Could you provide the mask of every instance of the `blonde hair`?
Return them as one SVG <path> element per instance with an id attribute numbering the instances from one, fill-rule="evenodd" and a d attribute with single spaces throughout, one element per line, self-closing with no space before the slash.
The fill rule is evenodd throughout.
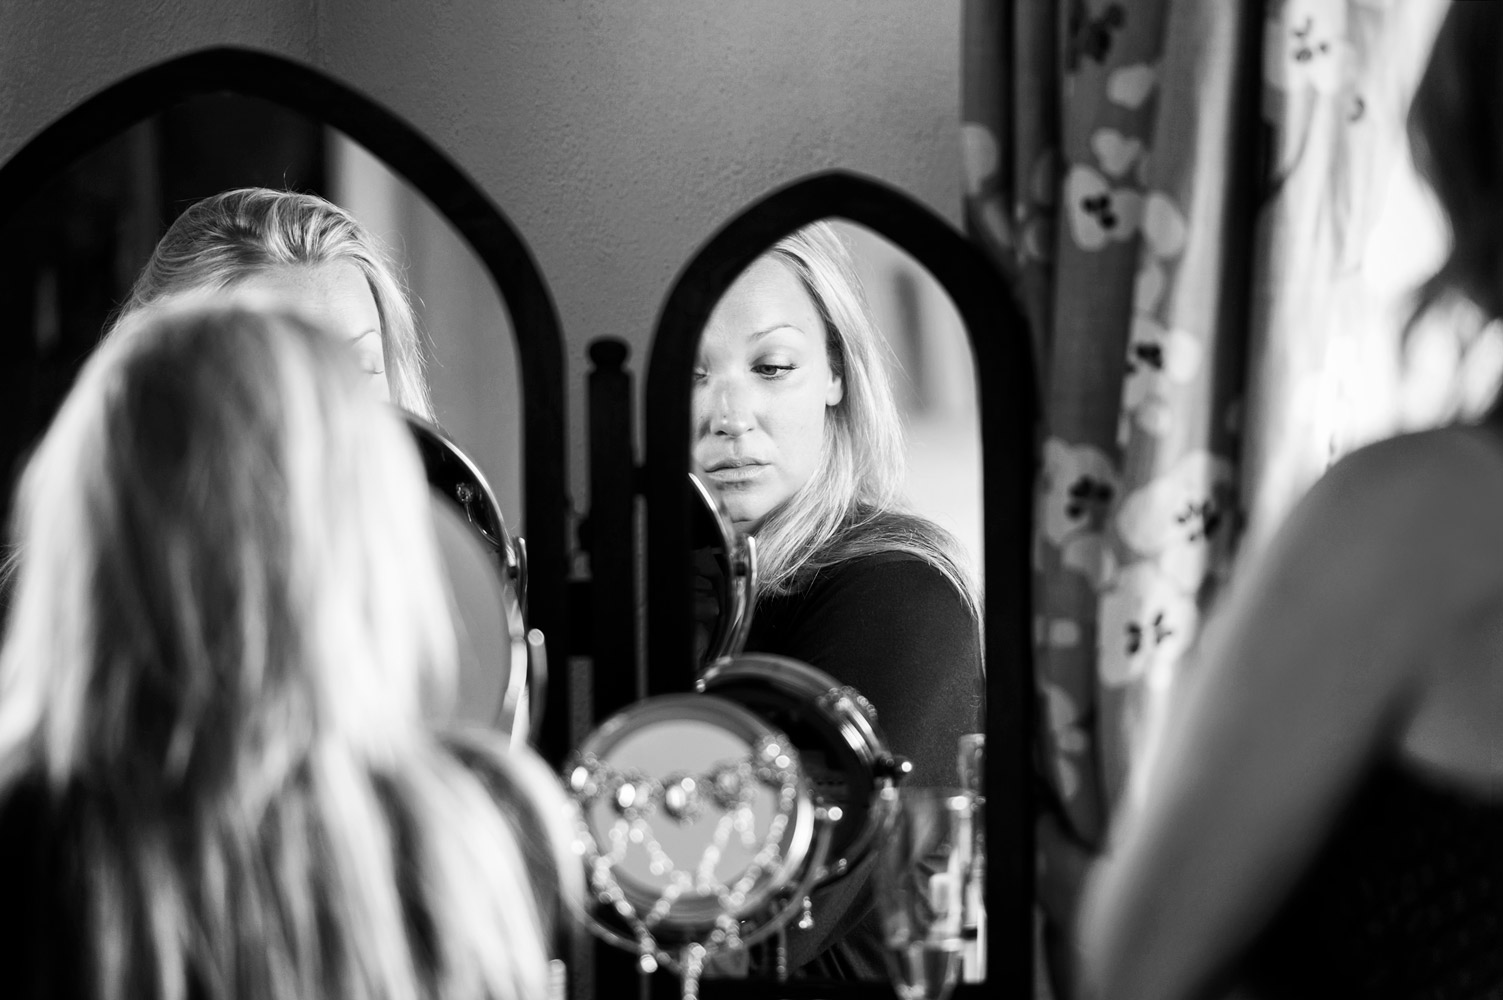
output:
<path id="1" fill-rule="evenodd" d="M 880 334 L 846 246 L 830 223 L 820 222 L 805 227 L 780 240 L 766 255 L 788 264 L 814 302 L 825 327 L 828 360 L 833 374 L 843 381 L 842 399 L 828 411 L 819 468 L 794 495 L 772 510 L 756 531 L 759 575 L 763 593 L 778 594 L 794 589 L 819 570 L 859 556 L 896 551 L 910 553 L 932 564 L 958 589 L 979 624 L 981 598 L 959 543 L 939 526 L 904 509 L 900 495 L 906 466 L 902 424 L 891 386 L 888 345 Z"/>
<path id="2" fill-rule="evenodd" d="M 396 412 L 370 398 L 353 360 L 332 337 L 292 316 L 228 304 L 137 313 L 93 354 L 24 472 L 16 502 L 14 595 L 0 659 L 0 803 L 42 789 L 77 868 L 84 994 L 104 1000 L 207 995 L 259 1000 L 306 998 L 542 997 L 546 990 L 552 893 L 577 872 L 567 851 L 562 794 L 542 763 L 472 735 L 445 746 L 420 723 L 419 689 L 453 684 L 454 642 L 418 455 Z"/>
<path id="3" fill-rule="evenodd" d="M 430 422 L 434 417 L 414 313 L 391 256 L 379 240 L 341 207 L 314 195 L 263 188 L 240 188 L 205 198 L 186 209 L 164 234 L 127 298 L 124 314 L 171 295 L 198 288 L 223 289 L 271 267 L 347 261 L 360 269 L 373 295 L 381 321 L 381 336 L 393 402 Z"/>

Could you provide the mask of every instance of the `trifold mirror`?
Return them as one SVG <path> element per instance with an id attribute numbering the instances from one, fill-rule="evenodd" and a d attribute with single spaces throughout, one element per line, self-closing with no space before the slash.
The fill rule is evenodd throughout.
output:
<path id="1" fill-rule="evenodd" d="M 593 929 L 624 950 L 602 952 L 595 973 L 569 977 L 573 995 L 604 994 L 613 961 L 674 966 L 712 995 L 889 995 L 892 969 L 911 983 L 936 962 L 962 978 L 957 996 L 1032 989 L 1032 863 L 1029 548 L 1036 403 L 1027 330 L 1002 277 L 962 235 L 903 193 L 847 173 L 817 175 L 770 195 L 731 220 L 687 265 L 666 300 L 646 364 L 644 468 L 634 466 L 629 377 L 620 343 L 592 344 L 589 525 L 578 545 L 566 531 L 563 339 L 543 281 L 518 234 L 476 186 L 413 129 L 358 94 L 311 70 L 266 54 L 216 49 L 184 56 L 123 81 L 67 114 L 0 167 L 0 301 L 15 318 L 0 349 L 0 456 L 6 486 L 169 221 L 195 199 L 243 185 L 303 188 L 340 204 L 401 257 L 431 354 L 432 420 L 411 420 L 448 539 L 451 578 L 472 652 L 460 713 L 529 736 L 575 792 L 594 895 Z M 969 784 L 970 797 L 938 799 L 940 869 L 964 869 L 973 884 L 925 882 L 924 903 L 955 902 L 939 948 L 919 940 L 883 973 L 893 919 L 914 920 L 884 876 L 903 816 L 917 815 L 920 787 Z M 532 699 L 513 682 L 523 662 L 556 665 L 545 697 Z M 594 704 L 580 709 L 566 667 L 589 652 Z M 568 585 L 576 548 L 588 553 L 591 580 Z M 978 936 L 963 962 L 949 945 L 967 930 Z M 637 499 L 646 499 L 646 537 L 636 539 Z M 657 975 L 653 993 L 677 992 L 680 979 Z"/>

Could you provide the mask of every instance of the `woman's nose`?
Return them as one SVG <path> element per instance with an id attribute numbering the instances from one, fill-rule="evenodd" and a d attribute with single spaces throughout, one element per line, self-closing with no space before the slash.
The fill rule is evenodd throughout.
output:
<path id="1" fill-rule="evenodd" d="M 718 435 L 736 437 L 748 432 L 753 425 L 750 409 L 745 394 L 732 384 L 724 383 L 714 389 L 711 418 L 711 430 Z"/>

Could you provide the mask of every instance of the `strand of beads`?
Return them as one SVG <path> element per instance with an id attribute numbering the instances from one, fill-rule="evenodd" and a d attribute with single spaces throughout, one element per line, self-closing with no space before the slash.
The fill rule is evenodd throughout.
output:
<path id="1" fill-rule="evenodd" d="M 600 903 L 613 911 L 624 920 L 635 936 L 637 943 L 639 968 L 645 973 L 652 973 L 657 969 L 659 961 L 666 957 L 657 944 L 650 930 L 639 917 L 614 876 L 611 862 L 608 857 L 592 851 L 587 846 L 590 885 Z M 579 826 L 582 844 L 589 845 L 592 841 L 588 828 L 581 819 Z"/>
<path id="2" fill-rule="evenodd" d="M 568 770 L 568 785 L 581 806 L 582 843 L 586 845 L 591 887 L 600 903 L 625 921 L 636 941 L 641 969 L 650 973 L 661 963 L 673 967 L 676 961 L 659 947 L 652 930 L 669 914 L 675 902 L 690 890 L 715 897 L 721 909 L 703 944 L 707 951 L 740 947 L 739 913 L 759 880 L 782 860 L 782 841 L 797 805 L 799 771 L 785 738 L 771 734 L 758 740 L 746 758 L 719 762 L 698 775 L 677 771 L 660 781 L 636 769 L 618 770 L 594 754 L 578 754 Z M 655 836 L 650 818 L 660 812 L 675 824 L 688 825 L 699 820 L 707 803 L 724 810 L 709 844 L 691 869 L 679 869 Z M 616 877 L 615 870 L 635 844 L 646 853 L 651 872 L 668 880 L 645 914 L 638 911 Z M 731 885 L 719 880 L 715 871 L 732 834 L 739 834 L 743 846 L 756 849 L 750 864 Z M 601 854 L 585 820 L 591 807 L 603 799 L 615 815 L 606 832 L 610 849 Z M 756 837 L 754 804 L 759 785 L 776 790 L 778 806 L 762 838 Z"/>
<path id="3" fill-rule="evenodd" d="M 799 774 L 796 761 L 786 747 L 786 739 L 779 734 L 770 734 L 761 738 L 753 747 L 751 758 L 756 780 L 778 791 L 778 810 L 771 821 L 760 848 L 749 866 L 733 886 L 719 885 L 716 894 L 726 912 L 739 912 L 747 895 L 763 873 L 780 862 L 782 839 L 795 808 L 799 787 Z"/>

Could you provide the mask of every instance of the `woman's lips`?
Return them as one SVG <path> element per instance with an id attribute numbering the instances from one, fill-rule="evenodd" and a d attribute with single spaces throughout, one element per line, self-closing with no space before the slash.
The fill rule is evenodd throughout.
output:
<path id="1" fill-rule="evenodd" d="M 751 483 L 760 477 L 769 466 L 761 463 L 747 463 L 739 465 L 728 465 L 708 470 L 705 474 L 709 479 L 721 486 L 737 486 Z"/>

